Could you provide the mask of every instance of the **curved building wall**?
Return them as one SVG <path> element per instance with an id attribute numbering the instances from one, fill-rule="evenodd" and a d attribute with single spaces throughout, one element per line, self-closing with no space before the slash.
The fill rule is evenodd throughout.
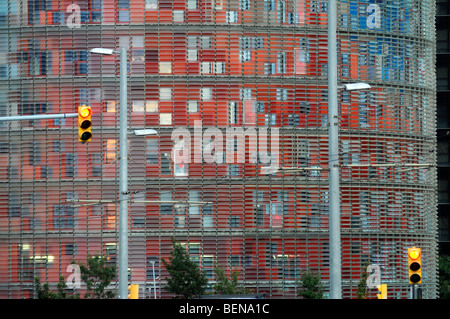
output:
<path id="1" fill-rule="evenodd" d="M 173 236 L 185 246 L 213 282 L 215 265 L 222 265 L 228 273 L 238 269 L 243 286 L 272 298 L 296 296 L 295 282 L 306 270 L 319 273 L 328 293 L 329 285 L 328 182 L 327 1 L 291 0 L 86 0 L 74 2 L 63 0 L 12 0 L 0 8 L 0 116 L 64 113 L 74 113 L 83 104 L 93 107 L 93 140 L 87 144 L 78 143 L 76 118 L 1 122 L 0 154 L 0 296 L 6 298 L 33 298 L 33 278 L 37 276 L 55 288 L 60 275 L 70 276 L 67 267 L 72 260 L 85 262 L 87 255 L 104 254 L 112 266 L 117 263 L 118 223 L 119 57 L 88 54 L 91 48 L 129 49 L 128 78 L 129 129 L 156 128 L 158 136 L 129 136 L 129 265 L 131 282 L 140 284 L 140 298 L 152 298 L 155 280 L 158 298 L 171 297 L 162 287 L 168 274 L 159 260 L 169 256 Z M 366 264 L 380 265 L 382 283 L 387 283 L 389 298 L 409 298 L 406 249 L 412 245 L 423 248 L 423 298 L 437 297 L 435 136 L 434 1 L 396 0 L 388 1 L 338 1 L 338 83 L 368 82 L 373 87 L 367 91 L 343 91 L 338 92 L 340 118 L 339 157 L 341 180 L 341 218 L 343 298 L 354 298 Z M 174 147 L 182 133 L 188 157 L 185 163 L 174 163 Z M 261 171 L 272 163 L 281 168 L 269 175 Z M 376 298 L 377 289 L 369 289 L 368 298 Z"/>

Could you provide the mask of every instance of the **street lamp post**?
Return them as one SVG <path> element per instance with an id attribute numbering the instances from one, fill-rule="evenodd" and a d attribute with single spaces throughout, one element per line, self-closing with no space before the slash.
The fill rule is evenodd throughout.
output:
<path id="1" fill-rule="evenodd" d="M 119 69 L 120 73 L 120 123 L 119 150 L 120 161 L 119 166 L 119 251 L 119 299 L 127 299 L 128 293 L 128 157 L 127 134 L 127 130 L 128 120 L 127 116 L 128 112 L 127 103 L 127 53 L 125 48 L 121 48 L 120 55 L 120 65 Z"/>
<path id="2" fill-rule="evenodd" d="M 336 21 L 337 9 L 336 0 L 329 0 L 328 7 L 328 103 L 328 114 L 329 128 L 328 132 L 329 146 L 328 162 L 329 166 L 329 244 L 330 254 L 329 258 L 330 262 L 330 299 L 342 299 L 341 286 L 341 249 L 340 226 L 340 198 L 338 141 L 338 125 L 337 84 L 337 56 Z"/>
<path id="3" fill-rule="evenodd" d="M 128 194 L 128 144 L 127 146 L 128 124 L 127 87 L 127 52 L 126 48 L 121 48 L 120 53 L 120 64 L 119 68 L 120 74 L 120 118 L 119 155 L 120 159 L 119 164 L 119 253 L 118 272 L 119 286 L 118 290 L 120 299 L 128 299 Z M 110 55 L 118 53 L 111 49 L 99 48 L 95 48 L 89 51 L 94 54 Z M 155 130 L 148 129 L 146 130 L 139 130 L 135 131 L 135 135 L 142 135 L 157 134 Z"/>
<path id="4" fill-rule="evenodd" d="M 328 162 L 329 168 L 329 219 L 330 279 L 330 299 L 342 299 L 341 267 L 340 206 L 340 197 L 339 144 L 339 125 L 338 102 L 337 95 L 338 89 L 344 89 L 348 91 L 371 89 L 370 85 L 366 83 L 354 83 L 348 84 L 338 87 L 337 64 L 337 7 L 336 0 L 329 0 L 328 5 L 328 104 L 328 116 L 329 128 L 328 132 L 329 146 Z"/>
<path id="5" fill-rule="evenodd" d="M 127 299 L 128 293 L 128 158 L 127 135 L 128 116 L 127 103 L 127 49 L 122 47 L 120 50 L 120 63 L 119 67 L 120 79 L 120 119 L 119 123 L 120 127 L 119 142 L 119 229 L 119 253 L 118 272 L 119 286 L 118 291 L 120 299 Z M 94 54 L 110 55 L 118 53 L 111 49 L 99 48 L 95 48 L 89 51 Z"/>

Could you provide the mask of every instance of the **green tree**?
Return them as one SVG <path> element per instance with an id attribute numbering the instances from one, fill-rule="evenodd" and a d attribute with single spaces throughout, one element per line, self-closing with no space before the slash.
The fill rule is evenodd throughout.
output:
<path id="1" fill-rule="evenodd" d="M 320 275 L 316 273 L 305 272 L 301 277 L 298 283 L 299 289 L 300 287 L 299 295 L 306 299 L 323 299 L 324 288 L 320 281 Z"/>
<path id="2" fill-rule="evenodd" d="M 358 288 L 356 293 L 358 299 L 366 299 L 367 295 L 367 281 L 368 277 L 367 268 L 369 266 L 369 262 L 366 262 L 363 267 L 362 272 L 361 279 L 358 285 Z"/>
<path id="3" fill-rule="evenodd" d="M 117 290 L 110 290 L 106 288 L 111 284 L 111 281 L 116 277 L 116 271 L 115 267 L 107 266 L 106 261 L 107 263 L 106 257 L 102 256 L 88 256 L 87 265 L 79 264 L 81 273 L 81 279 L 85 282 L 87 291 L 83 297 L 93 299 L 108 299 L 115 298 L 117 294 Z"/>
<path id="4" fill-rule="evenodd" d="M 240 286 L 238 282 L 239 272 L 237 271 L 231 271 L 231 279 L 228 278 L 226 274 L 224 269 L 215 266 L 216 282 L 213 288 L 216 294 L 243 294 L 248 293 L 246 289 Z"/>
<path id="5" fill-rule="evenodd" d="M 40 283 L 40 279 L 36 276 L 34 280 L 35 286 L 35 290 L 37 294 L 37 299 L 79 299 L 79 294 L 70 294 L 66 292 L 68 288 L 66 284 L 64 276 L 60 275 L 59 282 L 57 286 L 57 292 L 50 291 L 48 282 L 43 285 Z"/>
<path id="6" fill-rule="evenodd" d="M 439 293 L 440 299 L 450 299 L 450 256 L 443 255 L 445 256 L 439 256 Z"/>
<path id="7" fill-rule="evenodd" d="M 188 299 L 194 296 L 203 294 L 205 290 L 208 281 L 204 272 L 200 270 L 197 264 L 191 260 L 188 254 L 184 248 L 172 238 L 173 249 L 170 254 L 168 261 L 162 259 L 163 264 L 170 274 L 170 277 L 166 277 L 167 284 L 164 288 L 168 291 L 180 297 Z"/>

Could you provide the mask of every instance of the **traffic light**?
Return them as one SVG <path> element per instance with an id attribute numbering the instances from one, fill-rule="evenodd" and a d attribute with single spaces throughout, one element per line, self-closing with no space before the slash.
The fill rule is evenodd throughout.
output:
<path id="1" fill-rule="evenodd" d="M 82 142 L 87 142 L 91 141 L 92 135 L 91 131 L 92 123 L 91 119 L 92 111 L 90 106 L 87 106 L 83 105 L 78 108 L 78 129 L 79 141 Z"/>
<path id="2" fill-rule="evenodd" d="M 131 284 L 128 288 L 128 289 L 130 293 L 128 296 L 128 299 L 139 299 L 139 285 L 137 284 Z"/>
<path id="3" fill-rule="evenodd" d="M 422 276 L 421 255 L 421 250 L 420 248 L 412 247 L 413 248 L 408 248 L 408 268 L 409 276 L 408 276 L 410 285 L 411 284 L 418 284 L 422 283 Z"/>
<path id="4" fill-rule="evenodd" d="M 380 299 L 387 299 L 387 285 L 385 284 L 380 284 L 382 285 L 378 285 L 377 287 L 380 293 L 377 294 L 377 298 Z"/>

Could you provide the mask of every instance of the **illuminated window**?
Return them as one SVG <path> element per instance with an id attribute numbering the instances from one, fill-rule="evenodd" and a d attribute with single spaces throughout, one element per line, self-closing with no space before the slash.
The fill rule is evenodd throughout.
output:
<path id="1" fill-rule="evenodd" d="M 146 112 L 152 113 L 156 113 L 159 112 L 159 105 L 158 101 L 150 100 L 145 102 L 145 106 Z"/>
<path id="2" fill-rule="evenodd" d="M 132 111 L 135 112 L 144 112 L 144 101 L 140 100 L 141 101 L 132 101 Z"/>
<path id="3" fill-rule="evenodd" d="M 106 142 L 106 147 L 105 162 L 106 164 L 110 164 L 114 162 L 116 160 L 117 152 L 117 141 L 112 139 L 108 139 Z"/>
<path id="4" fill-rule="evenodd" d="M 106 203 L 106 222 L 107 228 L 115 228 L 116 226 L 116 205 L 112 203 L 108 203 L 107 205 Z"/>
<path id="5" fill-rule="evenodd" d="M 106 112 L 116 112 L 116 102 L 114 101 L 109 100 L 105 101 Z"/>
<path id="6" fill-rule="evenodd" d="M 163 74 L 167 74 L 172 73 L 172 63 L 170 62 L 160 62 L 159 65 L 159 72 Z"/>
<path id="7" fill-rule="evenodd" d="M 160 125 L 172 125 L 172 113 L 160 113 Z"/>

